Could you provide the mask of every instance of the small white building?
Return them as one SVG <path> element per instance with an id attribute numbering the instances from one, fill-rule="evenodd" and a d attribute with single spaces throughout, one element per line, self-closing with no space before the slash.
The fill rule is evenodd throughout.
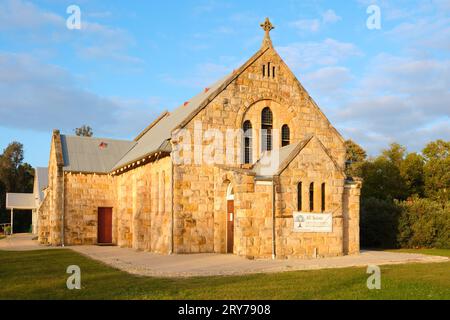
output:
<path id="1" fill-rule="evenodd" d="M 14 210 L 32 210 L 32 233 L 37 235 L 38 229 L 38 210 L 41 204 L 44 199 L 44 190 L 48 185 L 48 168 L 40 167 L 35 168 L 34 184 L 33 193 L 6 193 L 6 208 L 11 211 L 11 229 L 13 234 L 14 228 Z"/>

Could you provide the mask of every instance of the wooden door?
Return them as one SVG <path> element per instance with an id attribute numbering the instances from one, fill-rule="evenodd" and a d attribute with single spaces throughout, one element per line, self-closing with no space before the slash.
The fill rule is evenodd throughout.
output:
<path id="1" fill-rule="evenodd" d="M 102 207 L 98 208 L 98 238 L 97 242 L 100 244 L 108 244 L 112 243 L 112 208 L 100 208 Z"/>
<path id="2" fill-rule="evenodd" d="M 234 239 L 234 200 L 228 200 L 227 203 L 227 253 L 233 253 Z"/>

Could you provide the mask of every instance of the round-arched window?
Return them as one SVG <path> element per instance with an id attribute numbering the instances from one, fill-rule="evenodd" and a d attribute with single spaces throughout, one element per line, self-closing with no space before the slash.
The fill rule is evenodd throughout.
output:
<path id="1" fill-rule="evenodd" d="M 267 107 L 262 110 L 261 118 L 262 140 L 262 151 L 268 151 L 272 150 L 272 136 L 273 120 L 273 116 L 272 112 L 269 107 Z"/>

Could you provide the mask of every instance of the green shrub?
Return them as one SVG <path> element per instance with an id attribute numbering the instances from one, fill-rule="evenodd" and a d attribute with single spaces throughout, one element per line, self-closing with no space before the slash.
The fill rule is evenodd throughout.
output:
<path id="1" fill-rule="evenodd" d="M 415 247 L 436 248 L 450 248 L 450 203 L 445 204 L 429 199 L 422 199 L 416 198 L 411 200 L 397 203 L 401 210 L 398 226 L 398 245 L 402 247 L 411 248 Z"/>
<path id="2" fill-rule="evenodd" d="M 363 198 L 361 202 L 361 221 L 360 225 L 361 229 L 361 246 L 366 247 L 377 247 L 390 248 L 397 247 L 398 216 L 400 212 L 399 208 L 393 200 L 384 200 L 371 197 L 369 198 Z"/>
<path id="3" fill-rule="evenodd" d="M 361 245 L 364 247 L 374 247 L 391 248 L 395 247 L 410 248 L 450 248 L 450 202 L 444 204 L 440 202 L 425 198 L 414 198 L 406 201 L 386 200 L 372 198 L 364 199 L 363 197 L 361 204 Z"/>
<path id="4" fill-rule="evenodd" d="M 4 232 L 6 235 L 10 235 L 11 233 L 11 226 L 7 226 L 4 228 Z"/>

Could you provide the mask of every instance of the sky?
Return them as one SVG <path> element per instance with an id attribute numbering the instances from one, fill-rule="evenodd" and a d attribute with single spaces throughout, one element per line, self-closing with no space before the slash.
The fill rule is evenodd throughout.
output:
<path id="1" fill-rule="evenodd" d="M 172 110 L 242 64 L 260 48 L 264 33 L 259 25 L 269 16 L 275 27 L 271 35 L 275 48 L 344 138 L 354 140 L 366 149 L 370 155 L 375 155 L 392 142 L 400 142 L 411 152 L 421 150 L 427 142 L 438 139 L 450 140 L 450 0 L 396 1 L 355 0 L 351 1 L 290 0 L 264 1 L 173 0 L 155 1 L 44 0 L 40 1 L 0 0 L 0 150 L 14 140 L 24 144 L 25 161 L 34 166 L 47 166 L 52 129 L 60 129 L 62 133 L 73 134 L 75 128 L 87 123 L 93 128 L 95 136 L 123 139 L 132 139 L 164 110 Z M 81 15 L 81 29 L 69 29 L 66 24 L 73 11 L 66 12 L 70 5 L 78 5 Z M 380 28 L 368 28 L 367 21 L 372 21 L 373 11 L 366 12 L 371 4 L 380 9 Z"/>

